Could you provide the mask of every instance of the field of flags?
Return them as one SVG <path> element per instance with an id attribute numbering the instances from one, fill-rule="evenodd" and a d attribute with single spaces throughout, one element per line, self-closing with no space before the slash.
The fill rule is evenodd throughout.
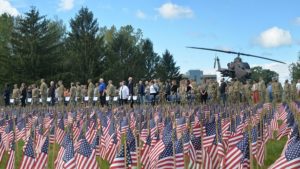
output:
<path id="1" fill-rule="evenodd" d="M 245 168 L 300 169 L 300 137 L 299 132 L 300 102 L 293 102 L 289 104 L 284 103 L 276 105 L 266 103 L 253 106 L 247 105 L 239 105 L 224 107 L 219 105 L 201 106 L 184 106 L 174 105 L 153 107 L 149 106 L 140 106 L 135 109 L 131 109 L 127 107 L 117 107 L 110 109 L 88 108 L 58 108 L 22 109 L 18 108 L 2 109 L 0 116 L 0 167 L 10 169 L 16 168 L 27 169 L 55 168 L 62 169 L 93 169 L 100 168 L 123 169 L 128 168 L 161 169 L 183 169 L 187 168 L 196 169 L 200 168 L 211 169 L 224 168 L 228 169 Z M 265 161 L 267 154 L 267 145 L 270 140 L 279 140 L 287 140 L 281 153 L 271 166 L 266 166 Z"/>

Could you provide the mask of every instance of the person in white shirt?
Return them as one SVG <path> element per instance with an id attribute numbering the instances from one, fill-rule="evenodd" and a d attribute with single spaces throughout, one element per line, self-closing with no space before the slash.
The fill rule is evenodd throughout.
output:
<path id="1" fill-rule="evenodd" d="M 129 88 L 125 85 L 124 81 L 120 83 L 119 94 L 120 103 L 122 106 L 125 102 L 126 104 L 129 96 Z"/>
<path id="2" fill-rule="evenodd" d="M 296 85 L 297 93 L 298 98 L 300 94 L 300 79 L 299 79 Z"/>
<path id="3" fill-rule="evenodd" d="M 151 98 L 152 99 L 151 102 L 153 106 L 155 103 L 157 93 L 158 93 L 155 85 L 153 81 L 150 81 L 149 85 L 150 85 L 149 89 Z"/>

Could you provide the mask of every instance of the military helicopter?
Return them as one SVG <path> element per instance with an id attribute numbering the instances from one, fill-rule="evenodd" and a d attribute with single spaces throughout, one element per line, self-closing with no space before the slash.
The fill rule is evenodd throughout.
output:
<path id="1" fill-rule="evenodd" d="M 230 54 L 234 54 L 237 55 L 233 62 L 228 63 L 227 66 L 229 68 L 221 68 L 220 61 L 220 60 L 216 55 L 214 63 L 214 69 L 216 66 L 216 62 L 218 66 L 217 72 L 218 71 L 221 73 L 222 77 L 229 77 L 234 79 L 235 78 L 239 80 L 240 81 L 244 82 L 249 79 L 250 79 L 251 75 L 251 70 L 249 65 L 247 62 L 243 62 L 240 56 L 245 56 L 263 59 L 267 60 L 284 64 L 287 64 L 284 62 L 273 59 L 255 55 L 237 52 L 226 50 L 215 49 L 209 48 L 196 47 L 192 47 L 188 46 L 187 48 L 197 49 L 204 50 L 219 52 Z"/>

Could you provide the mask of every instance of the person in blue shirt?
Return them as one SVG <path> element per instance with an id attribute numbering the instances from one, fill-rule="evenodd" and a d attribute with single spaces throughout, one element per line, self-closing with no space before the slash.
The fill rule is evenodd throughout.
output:
<path id="1" fill-rule="evenodd" d="M 273 101 L 272 90 L 272 85 L 273 84 L 269 83 L 267 89 L 270 103 L 271 102 Z"/>
<path id="2" fill-rule="evenodd" d="M 99 81 L 99 88 L 100 102 L 100 103 L 103 108 L 106 103 L 106 85 L 103 78 L 100 78 Z"/>

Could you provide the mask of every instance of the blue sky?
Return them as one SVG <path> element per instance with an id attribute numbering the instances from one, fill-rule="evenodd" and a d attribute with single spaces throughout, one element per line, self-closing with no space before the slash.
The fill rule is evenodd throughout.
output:
<path id="1" fill-rule="evenodd" d="M 279 1 L 269 0 L 192 0 L 126 0 L 53 0 L 49 1 L 41 0 L 0 0 L 0 13 L 6 12 L 16 15 L 22 14 L 33 6 L 40 10 L 41 14 L 45 15 L 49 18 L 58 18 L 63 20 L 67 26 L 68 22 L 78 11 L 82 6 L 87 7 L 93 11 L 94 15 L 98 20 L 100 26 L 110 26 L 114 25 L 118 27 L 129 24 L 136 28 L 142 29 L 144 38 L 150 38 L 154 44 L 155 51 L 160 54 L 167 48 L 173 55 L 177 63 L 181 68 L 181 72 L 185 73 L 188 69 L 200 69 L 210 74 L 215 72 L 213 65 L 214 56 L 217 55 L 221 60 L 221 64 L 225 67 L 227 62 L 232 61 L 235 56 L 212 52 L 188 49 L 184 46 L 197 46 L 230 50 L 264 56 L 284 61 L 288 63 L 297 61 L 297 57 L 300 45 L 300 15 L 299 11 L 300 1 L 296 0 Z M 283 65 L 263 60 L 244 57 L 242 58 L 253 66 L 259 65 L 279 72 L 282 80 L 289 77 L 288 65 Z"/>

